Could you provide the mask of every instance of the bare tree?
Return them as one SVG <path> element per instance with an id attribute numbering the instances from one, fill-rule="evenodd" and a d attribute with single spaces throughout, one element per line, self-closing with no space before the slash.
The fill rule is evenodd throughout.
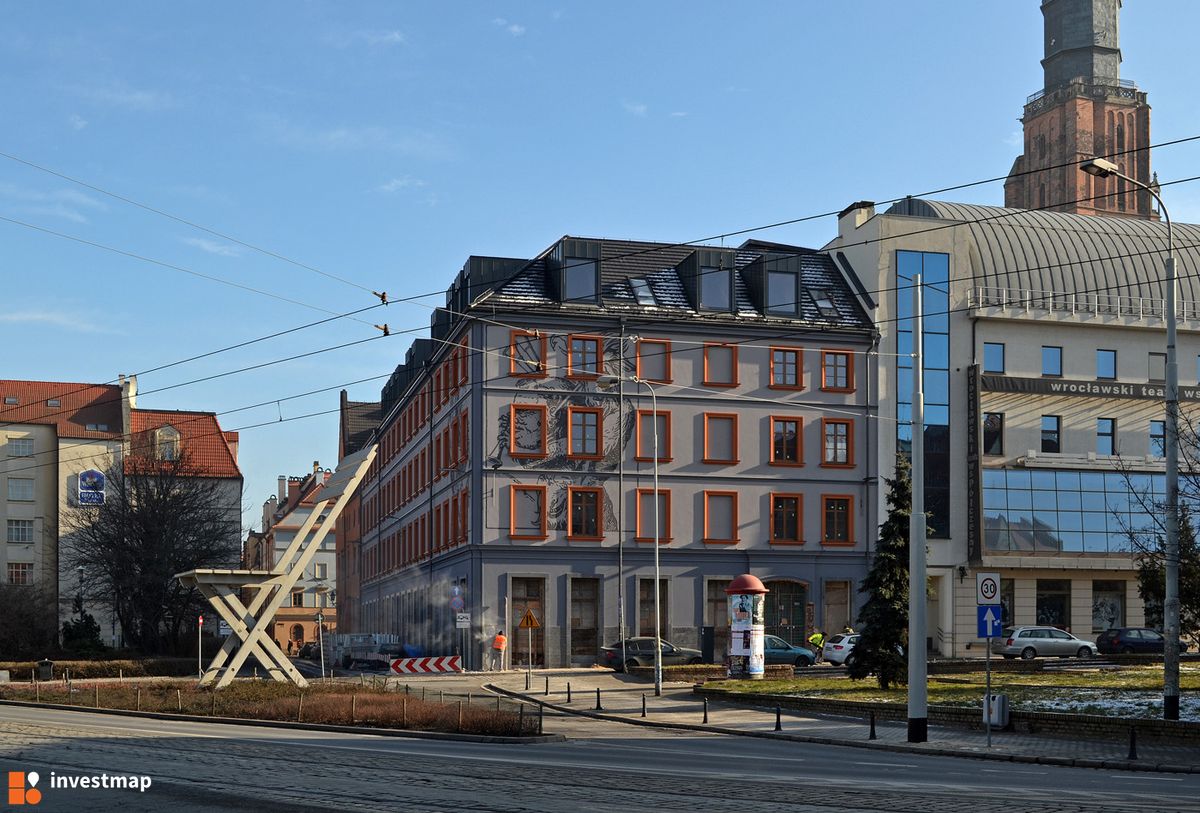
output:
<path id="1" fill-rule="evenodd" d="M 47 657 L 56 647 L 56 606 L 51 594 L 39 585 L 6 585 L 0 585 L 0 618 L 4 619 L 0 627 L 0 651 L 5 659 L 36 658 Z"/>
<path id="2" fill-rule="evenodd" d="M 178 649 L 181 634 L 191 628 L 191 620 L 207 606 L 196 588 L 182 586 L 173 575 L 193 568 L 231 566 L 239 560 L 241 492 L 236 481 L 208 476 L 183 454 L 173 461 L 130 456 L 108 470 L 105 503 L 97 506 L 75 506 L 64 515 L 61 545 L 64 565 L 69 568 L 82 567 L 87 578 L 81 587 L 86 598 L 111 606 L 129 645 L 148 654 Z"/>

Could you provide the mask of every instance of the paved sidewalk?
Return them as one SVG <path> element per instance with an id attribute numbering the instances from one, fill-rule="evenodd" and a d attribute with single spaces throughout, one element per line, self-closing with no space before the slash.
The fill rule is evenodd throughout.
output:
<path id="1" fill-rule="evenodd" d="M 653 685 L 621 674 L 595 670 L 555 670 L 534 672 L 531 691 L 525 691 L 525 673 L 495 673 L 481 678 L 497 688 L 564 712 L 604 718 L 639 725 L 663 725 L 719 733 L 786 738 L 834 744 L 1061 765 L 1200 773 L 1200 747 L 1138 743 L 1136 761 L 1128 760 L 1128 742 L 1088 740 L 993 731 L 991 748 L 986 747 L 985 732 L 930 725 L 928 743 L 908 744 L 906 723 L 877 721 L 875 741 L 870 741 L 867 720 L 784 711 L 780 714 L 781 733 L 775 733 L 776 712 L 710 700 L 707 725 L 703 723 L 703 701 L 692 693 L 692 684 L 666 683 L 661 697 L 654 696 Z M 596 691 L 599 687 L 602 711 L 596 711 Z M 571 703 L 567 702 L 567 683 L 571 688 Z M 641 718 L 644 695 L 647 717 Z M 550 695 L 544 693 L 549 676 Z"/>

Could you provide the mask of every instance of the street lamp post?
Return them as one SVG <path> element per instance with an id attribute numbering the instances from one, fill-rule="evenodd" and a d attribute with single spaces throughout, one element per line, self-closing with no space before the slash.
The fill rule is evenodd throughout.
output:
<path id="1" fill-rule="evenodd" d="M 601 375 L 596 382 L 598 387 L 606 389 L 625 381 L 645 386 L 650 395 L 652 404 L 652 411 L 653 489 L 653 520 L 654 524 L 653 583 L 655 643 L 654 662 L 654 696 L 662 696 L 662 652 L 660 590 L 660 530 L 658 477 L 659 473 L 659 441 L 657 429 L 657 411 L 656 390 L 650 383 L 637 377 L 625 378 L 609 375 Z"/>
<path id="2" fill-rule="evenodd" d="M 318 610 L 316 617 L 318 636 L 318 642 L 320 657 L 321 679 L 325 680 L 325 661 L 323 643 L 323 634 L 324 616 L 322 611 Z"/>
<path id="3" fill-rule="evenodd" d="M 1100 157 L 1081 163 L 1081 171 L 1098 178 L 1117 177 L 1149 193 L 1157 202 L 1163 214 L 1167 228 L 1167 254 L 1165 260 L 1166 361 L 1165 436 L 1166 497 L 1165 584 L 1163 608 L 1164 618 L 1164 670 L 1163 715 L 1166 720 L 1179 720 L 1179 665 L 1180 605 L 1178 592 L 1179 570 L 1178 480 L 1179 474 L 1177 336 L 1177 314 L 1176 310 L 1177 280 L 1173 244 L 1172 224 L 1165 203 L 1154 188 L 1120 172 L 1116 164 Z"/>

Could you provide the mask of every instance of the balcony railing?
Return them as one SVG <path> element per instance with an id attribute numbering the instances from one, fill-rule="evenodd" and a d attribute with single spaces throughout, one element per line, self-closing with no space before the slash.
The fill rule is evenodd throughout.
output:
<path id="1" fill-rule="evenodd" d="M 990 307 L 1011 310 L 1039 311 L 1102 316 L 1117 316 L 1140 319 L 1163 319 L 1165 315 L 1165 304 L 1162 298 L 1138 297 L 1107 294 L 1068 293 L 1027 289 L 986 287 L 976 287 L 968 293 L 968 307 L 972 309 Z M 1200 320 L 1200 302 L 1180 300 L 1177 304 L 1177 317 L 1181 320 Z"/>

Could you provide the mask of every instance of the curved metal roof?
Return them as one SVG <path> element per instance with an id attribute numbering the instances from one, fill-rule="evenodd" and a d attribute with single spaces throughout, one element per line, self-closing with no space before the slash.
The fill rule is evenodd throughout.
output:
<path id="1" fill-rule="evenodd" d="M 1111 218 L 915 199 L 907 199 L 890 207 L 886 214 L 956 221 L 971 232 L 973 240 L 969 269 L 958 269 L 955 280 L 973 287 L 1015 288 L 1066 293 L 1163 298 L 1163 261 L 1166 255 L 1167 231 L 1166 223 L 1130 218 Z M 1200 301 L 1200 279 L 1196 277 L 1200 262 L 1200 225 L 1174 223 L 1174 242 L 1180 301 Z"/>

